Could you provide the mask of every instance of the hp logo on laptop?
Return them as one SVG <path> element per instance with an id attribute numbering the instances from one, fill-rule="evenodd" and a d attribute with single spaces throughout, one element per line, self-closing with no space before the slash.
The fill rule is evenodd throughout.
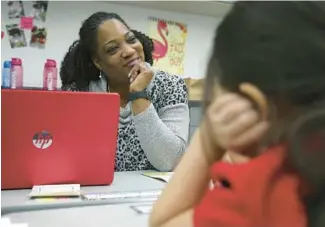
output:
<path id="1" fill-rule="evenodd" d="M 43 131 L 36 133 L 33 137 L 33 143 L 35 147 L 41 149 L 45 149 L 50 147 L 53 141 L 53 137 L 52 136 L 49 132 L 45 131 Z"/>

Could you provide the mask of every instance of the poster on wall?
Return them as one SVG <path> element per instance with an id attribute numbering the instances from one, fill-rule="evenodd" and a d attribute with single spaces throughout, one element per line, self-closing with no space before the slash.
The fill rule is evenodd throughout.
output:
<path id="1" fill-rule="evenodd" d="M 46 48 L 45 47 L 47 36 L 47 29 L 44 27 L 40 27 L 34 26 L 31 31 L 31 34 L 30 47 L 39 48 L 44 49 L 42 48 Z"/>
<path id="2" fill-rule="evenodd" d="M 149 17 L 149 35 L 152 39 L 154 43 L 153 60 L 154 58 L 154 67 L 168 72 L 173 75 L 183 76 L 184 72 L 184 62 L 185 46 L 187 35 L 187 25 L 177 22 L 165 20 L 153 17 Z"/>
<path id="3" fill-rule="evenodd" d="M 23 29 L 27 29 L 29 30 L 33 28 L 33 17 L 21 17 L 20 20 L 20 27 Z"/>
<path id="4" fill-rule="evenodd" d="M 5 34 L 4 31 L 3 32 L 1 27 L 1 39 L 3 39 Z"/>
<path id="5" fill-rule="evenodd" d="M 7 2 L 8 10 L 8 15 L 9 19 L 19 18 L 25 16 L 24 8 L 23 6 L 23 2 L 21 1 L 9 1 Z"/>
<path id="6" fill-rule="evenodd" d="M 32 1 L 33 5 L 32 6 L 32 10 L 31 15 L 35 20 L 39 20 L 43 22 L 47 21 L 46 20 L 47 13 L 48 7 L 48 1 Z"/>
<path id="7" fill-rule="evenodd" d="M 9 37 L 9 40 L 11 48 L 27 47 L 25 46 L 27 46 L 25 34 L 23 30 L 21 29 L 19 24 L 9 24 L 11 25 L 6 25 L 7 33 Z"/>

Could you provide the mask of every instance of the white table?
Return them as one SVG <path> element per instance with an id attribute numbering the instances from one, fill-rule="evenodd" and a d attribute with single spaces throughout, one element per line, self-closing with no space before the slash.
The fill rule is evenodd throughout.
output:
<path id="1" fill-rule="evenodd" d="M 25 212 L 9 214 L 2 217 L 9 217 L 12 223 L 27 223 L 29 227 L 74 227 L 72 226 L 81 227 L 106 227 L 110 226 L 115 227 L 129 227 L 133 226 L 138 227 L 148 227 L 148 219 L 149 215 L 145 214 L 138 214 L 130 208 L 130 204 L 121 204 L 119 205 L 107 205 L 86 207 L 70 208 L 64 209 L 46 210 Z"/>
<path id="2" fill-rule="evenodd" d="M 118 200 L 113 202 L 104 200 L 100 201 L 85 201 L 80 198 L 76 198 L 57 200 L 52 201 L 44 200 L 32 200 L 27 197 L 31 190 L 30 190 L 5 190 L 1 192 L 1 208 L 3 214 L 13 212 L 22 211 L 26 211 L 44 209 L 63 208 L 81 206 L 95 205 L 112 204 L 118 204 L 123 202 Z M 141 172 L 116 172 L 113 183 L 109 186 L 82 187 L 82 192 L 87 193 L 92 193 L 96 192 L 98 193 L 105 192 L 103 193 L 118 191 L 138 191 L 161 190 L 166 184 L 158 180 L 153 179 L 141 175 Z M 145 199 L 141 200 L 137 199 L 124 201 L 128 203 L 135 202 L 153 201 L 152 197 L 151 199 Z"/>

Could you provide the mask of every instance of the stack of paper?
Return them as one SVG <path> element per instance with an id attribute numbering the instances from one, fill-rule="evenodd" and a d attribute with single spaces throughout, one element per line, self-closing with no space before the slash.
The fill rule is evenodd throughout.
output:
<path id="1" fill-rule="evenodd" d="M 81 195 L 81 193 L 80 184 L 64 184 L 60 185 L 39 185 L 33 186 L 32 190 L 29 195 L 29 197 L 33 198 L 46 197 L 77 197 Z"/>

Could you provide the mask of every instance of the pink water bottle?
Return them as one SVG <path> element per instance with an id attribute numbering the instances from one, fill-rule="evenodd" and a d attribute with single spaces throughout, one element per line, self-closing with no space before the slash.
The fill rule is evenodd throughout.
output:
<path id="1" fill-rule="evenodd" d="M 47 59 L 47 61 L 44 66 L 43 79 L 43 89 L 46 90 L 57 90 L 57 73 L 56 61 L 51 59 Z"/>
<path id="2" fill-rule="evenodd" d="M 12 58 L 11 64 L 12 64 L 10 73 L 11 75 L 11 89 L 19 89 L 23 87 L 23 73 L 22 60 L 19 58 Z"/>

